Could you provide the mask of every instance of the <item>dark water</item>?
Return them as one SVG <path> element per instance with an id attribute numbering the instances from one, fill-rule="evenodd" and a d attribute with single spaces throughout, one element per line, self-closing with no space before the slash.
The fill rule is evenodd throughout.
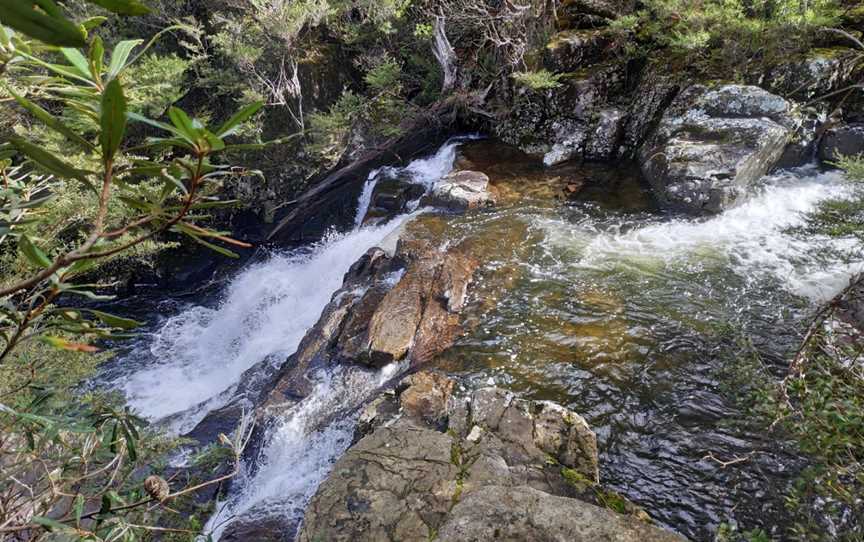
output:
<path id="1" fill-rule="evenodd" d="M 488 141 L 465 146 L 461 166 L 487 171 L 500 192 L 501 203 L 494 211 L 455 218 L 425 217 L 412 226 L 451 239 L 468 238 L 485 264 L 475 292 L 475 313 L 469 318 L 474 330 L 446 355 L 442 366 L 478 386 L 493 382 L 529 398 L 557 401 L 582 414 L 599 436 L 602 482 L 644 507 L 660 523 L 696 540 L 712 540 L 719 525 L 725 522 L 780 535 L 789 521 L 782 496 L 805 462 L 780 436 L 766 431 L 763 422 L 751 419 L 737 406 L 748 385 L 740 376 L 744 340 L 762 355 L 766 373 L 781 375 L 788 353 L 795 348 L 801 324 L 818 301 L 843 284 L 850 271 L 840 266 L 824 270 L 807 255 L 808 245 L 783 233 L 822 198 L 843 192 L 841 177 L 805 169 L 766 180 L 767 186 L 742 207 L 707 220 L 675 218 L 658 212 L 634 169 L 573 165 L 549 171 L 513 150 Z M 575 199 L 564 195 L 585 183 Z"/>

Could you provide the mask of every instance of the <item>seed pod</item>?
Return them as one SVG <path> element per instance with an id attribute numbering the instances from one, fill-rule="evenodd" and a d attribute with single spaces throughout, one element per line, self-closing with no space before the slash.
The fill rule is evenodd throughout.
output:
<path id="1" fill-rule="evenodd" d="M 151 475 L 144 481 L 144 489 L 152 498 L 160 502 L 164 502 L 168 497 L 170 493 L 170 486 L 166 480 L 159 476 Z"/>

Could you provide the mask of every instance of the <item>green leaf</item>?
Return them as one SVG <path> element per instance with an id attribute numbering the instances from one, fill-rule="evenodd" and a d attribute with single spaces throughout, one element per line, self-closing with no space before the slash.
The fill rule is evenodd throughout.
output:
<path id="1" fill-rule="evenodd" d="M 85 45 L 85 36 L 79 27 L 63 17 L 56 5 L 50 0 L 39 0 L 39 6 L 43 9 L 38 11 L 32 0 L 3 0 L 3 8 L 0 12 L 0 22 L 31 37 L 41 41 L 49 45 L 73 47 L 81 47 Z"/>
<path id="2" fill-rule="evenodd" d="M 126 103 L 121 83 L 116 79 L 112 79 L 104 90 L 102 100 L 100 125 L 101 129 L 100 140 L 102 148 L 103 162 L 107 162 L 113 158 L 122 142 L 127 122 L 126 111 Z"/>
<path id="3" fill-rule="evenodd" d="M 136 113 L 132 112 L 127 112 L 127 119 L 135 121 L 144 123 L 149 125 L 163 130 L 168 131 L 176 135 L 180 136 L 181 134 L 178 130 L 169 124 L 158 121 L 153 120 Z"/>
<path id="4" fill-rule="evenodd" d="M 82 22 L 81 26 L 87 31 L 93 30 L 108 20 L 108 18 L 103 16 L 95 16 L 87 19 Z"/>
<path id="5" fill-rule="evenodd" d="M 70 63 L 79 73 L 81 75 L 86 78 L 90 78 L 90 71 L 88 61 L 78 49 L 68 48 L 61 48 L 61 52 Z"/>
<path id="6" fill-rule="evenodd" d="M 179 224 L 174 226 L 175 231 L 181 231 L 198 243 L 224 256 L 236 259 L 240 257 L 238 254 L 230 250 L 206 241 L 200 237 L 190 229 L 183 227 Z"/>
<path id="7" fill-rule="evenodd" d="M 62 178 L 75 179 L 83 183 L 90 189 L 96 191 L 87 176 L 90 172 L 77 169 L 63 161 L 44 149 L 16 136 L 12 136 L 8 139 L 14 146 L 36 164 L 47 171 Z"/>
<path id="8" fill-rule="evenodd" d="M 53 64 L 44 61 L 38 58 L 23 52 L 19 52 L 20 55 L 32 62 L 44 67 L 65 78 L 70 79 L 76 79 L 89 85 L 93 85 L 93 82 L 88 78 L 83 77 L 79 75 L 68 66 Z"/>
<path id="9" fill-rule="evenodd" d="M 90 3 L 95 4 L 117 14 L 126 15 L 143 15 L 149 13 L 150 9 L 136 0 L 88 0 Z"/>
<path id="10" fill-rule="evenodd" d="M 80 525 L 82 515 L 83 515 L 85 500 L 84 496 L 80 494 L 76 496 L 73 509 L 75 513 L 76 525 Z"/>
<path id="11" fill-rule="evenodd" d="M 30 263 L 41 268 L 47 268 L 51 266 L 53 262 L 41 249 L 31 242 L 27 236 L 22 235 L 19 241 L 18 245 L 22 252 Z"/>
<path id="12" fill-rule="evenodd" d="M 55 117 L 38 105 L 28 100 L 8 87 L 4 86 L 5 90 L 24 108 L 28 111 L 35 117 L 47 126 L 65 136 L 86 150 L 91 151 L 95 150 L 95 146 L 68 127 Z"/>
<path id="13" fill-rule="evenodd" d="M 71 530 L 71 527 L 53 519 L 41 516 L 35 516 L 30 520 L 34 523 L 39 525 L 43 527 L 49 531 L 60 531 Z"/>
<path id="14" fill-rule="evenodd" d="M 215 133 L 218 137 L 224 137 L 235 133 L 240 124 L 241 124 L 257 113 L 263 106 L 263 101 L 258 101 L 244 107 L 227 120 Z"/>
<path id="15" fill-rule="evenodd" d="M 137 40 L 128 40 L 119 42 L 115 47 L 112 54 L 108 69 L 108 78 L 111 79 L 115 78 L 126 66 L 127 61 L 133 49 L 145 41 L 139 39 Z"/>
<path id="16" fill-rule="evenodd" d="M 111 327 L 127 330 L 136 328 L 142 326 L 143 322 L 121 317 L 100 311 L 91 309 L 87 309 L 86 312 L 92 314 L 105 324 Z"/>
<path id="17" fill-rule="evenodd" d="M 169 108 L 169 117 L 172 123 L 182 136 L 187 139 L 192 143 L 196 143 L 201 134 L 201 130 L 191 118 L 181 109 L 173 106 Z"/>
<path id="18" fill-rule="evenodd" d="M 92 42 L 91 45 L 88 56 L 89 56 L 88 64 L 90 69 L 90 73 L 94 80 L 98 80 L 102 72 L 104 61 L 104 46 L 101 37 L 96 36 Z"/>

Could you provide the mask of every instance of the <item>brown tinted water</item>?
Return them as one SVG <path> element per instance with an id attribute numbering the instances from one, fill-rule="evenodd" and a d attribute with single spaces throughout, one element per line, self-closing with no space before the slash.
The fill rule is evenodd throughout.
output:
<path id="1" fill-rule="evenodd" d="M 834 189 L 838 179 L 807 170 L 769 180 L 777 196 L 755 195 L 752 202 L 723 216 L 701 221 L 668 216 L 658 211 L 636 168 L 571 164 L 551 169 L 513 149 L 488 140 L 465 145 L 456 167 L 486 171 L 499 193 L 499 205 L 492 210 L 457 216 L 426 215 L 409 226 L 416 233 L 424 231 L 452 243 L 467 239 L 485 264 L 474 291 L 474 308 L 468 319 L 471 332 L 440 360 L 441 368 L 460 374 L 470 386 L 500 385 L 528 398 L 557 401 L 582 414 L 597 433 L 601 450 L 602 482 L 645 508 L 656 521 L 696 540 L 712 540 L 721 523 L 738 523 L 742 529 L 760 528 L 781 536 L 789 520 L 782 496 L 805 462 L 779 437 L 764 430 L 764 422 L 748 419 L 735 400 L 743 391 L 737 379 L 744 337 L 764 357 L 767 372 L 782 373 L 785 358 L 797 342 L 797 327 L 834 282 L 843 281 L 843 270 L 820 271 L 801 244 L 785 238 L 782 229 L 799 218 L 799 209 Z M 736 462 L 725 467 L 715 459 Z"/>

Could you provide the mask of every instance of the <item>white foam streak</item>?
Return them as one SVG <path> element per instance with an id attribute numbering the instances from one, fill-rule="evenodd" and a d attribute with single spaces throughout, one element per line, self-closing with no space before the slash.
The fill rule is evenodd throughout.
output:
<path id="1" fill-rule="evenodd" d="M 813 253 L 815 249 L 828 243 L 841 251 L 852 247 L 846 242 L 817 237 L 803 238 L 789 234 L 787 229 L 804 224 L 805 213 L 813 210 L 825 199 L 848 197 L 851 193 L 840 172 L 816 173 L 805 169 L 785 173 L 769 178 L 760 192 L 743 204 L 704 221 L 680 219 L 652 224 L 625 232 L 608 231 L 599 233 L 582 230 L 568 234 L 556 227 L 549 230 L 551 241 L 556 243 L 575 242 L 584 247 L 580 265 L 591 267 L 605 267 L 631 264 L 643 269 L 687 265 L 710 265 L 727 266 L 743 277 L 772 275 L 791 292 L 817 301 L 826 299 L 841 289 L 848 281 L 849 276 L 862 268 L 862 261 L 824 269 Z"/>
<path id="2" fill-rule="evenodd" d="M 282 416 L 279 425 L 272 430 L 254 475 L 246 474 L 240 481 L 240 490 L 234 492 L 229 500 L 217 507 L 218 513 L 213 516 L 203 532 L 212 532 L 213 540 L 218 540 L 224 528 L 232 518 L 240 516 L 249 521 L 257 517 L 283 517 L 295 526 L 300 523 L 306 505 L 331 469 L 333 464 L 351 444 L 356 418 L 349 414 L 390 378 L 403 371 L 404 367 L 394 363 L 382 368 L 378 373 L 354 368 L 339 367 L 319 372 L 314 391 Z"/>

